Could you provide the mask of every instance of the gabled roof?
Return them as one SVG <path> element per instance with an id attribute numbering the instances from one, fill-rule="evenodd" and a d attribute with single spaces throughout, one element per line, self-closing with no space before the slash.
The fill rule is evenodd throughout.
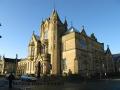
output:
<path id="1" fill-rule="evenodd" d="M 113 55 L 113 60 L 116 61 L 120 61 L 120 54 L 113 54 L 112 57 Z"/>
<path id="2" fill-rule="evenodd" d="M 34 33 L 34 30 L 32 36 L 33 37 L 34 37 L 36 41 L 39 41 L 40 39 L 40 37 Z"/>
<path id="3" fill-rule="evenodd" d="M 36 40 L 39 41 L 40 39 L 40 37 L 38 35 L 34 35 Z"/>
<path id="4" fill-rule="evenodd" d="M 39 36 L 34 34 L 34 33 L 33 31 L 32 37 L 29 43 L 29 46 L 34 46 L 34 42 L 40 42 L 40 37 Z"/>
<path id="5" fill-rule="evenodd" d="M 79 32 L 77 29 L 72 26 L 64 33 L 67 34 L 73 32 Z"/>

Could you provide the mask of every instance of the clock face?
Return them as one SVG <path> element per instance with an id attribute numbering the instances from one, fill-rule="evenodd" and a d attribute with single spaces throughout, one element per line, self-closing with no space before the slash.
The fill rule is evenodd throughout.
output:
<path id="1" fill-rule="evenodd" d="M 81 49 L 82 48 L 86 48 L 86 44 L 85 40 L 81 39 L 80 42 Z"/>

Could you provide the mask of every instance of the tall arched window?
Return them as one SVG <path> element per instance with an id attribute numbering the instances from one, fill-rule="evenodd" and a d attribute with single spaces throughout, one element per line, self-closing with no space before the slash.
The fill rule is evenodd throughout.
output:
<path id="1" fill-rule="evenodd" d="M 35 46 L 33 41 L 31 41 L 29 45 L 29 56 L 34 56 L 34 54 Z"/>
<path id="2" fill-rule="evenodd" d="M 32 46 L 31 49 L 31 56 L 34 56 L 34 46 Z"/>
<path id="3" fill-rule="evenodd" d="M 44 35 L 44 39 L 48 39 L 48 30 L 45 30 Z"/>

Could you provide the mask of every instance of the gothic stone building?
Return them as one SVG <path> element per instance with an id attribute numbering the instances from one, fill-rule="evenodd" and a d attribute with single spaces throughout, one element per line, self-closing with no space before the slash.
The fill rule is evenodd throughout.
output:
<path id="1" fill-rule="evenodd" d="M 0 75 L 4 75 L 7 74 L 12 73 L 16 74 L 17 62 L 21 60 L 22 59 L 18 59 L 16 54 L 16 58 L 7 58 L 4 56 L 0 58 Z"/>
<path id="2" fill-rule="evenodd" d="M 48 75 L 46 74 L 53 75 L 62 75 L 71 73 L 72 74 L 79 74 L 85 76 L 93 75 L 97 73 L 109 73 L 114 71 L 112 57 L 109 47 L 108 47 L 106 51 L 104 49 L 104 43 L 102 43 L 98 42 L 93 32 L 91 35 L 92 36 L 88 36 L 85 31 L 84 26 L 81 31 L 81 33 L 72 26 L 68 29 L 67 20 L 64 21 L 64 23 L 61 21 L 56 10 L 53 10 L 51 16 L 44 21 L 43 20 L 41 25 L 40 32 L 40 36 L 35 35 L 35 34 L 33 31 L 32 37 L 29 43 L 28 47 L 29 53 L 27 58 L 26 59 L 19 62 L 18 63 L 18 74 L 35 74 Z M 23 67 L 25 67 L 24 69 L 20 69 Z"/>

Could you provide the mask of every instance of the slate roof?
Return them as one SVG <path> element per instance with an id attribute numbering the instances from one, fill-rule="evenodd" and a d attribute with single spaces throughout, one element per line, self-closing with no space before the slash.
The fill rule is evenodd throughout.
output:
<path id="1" fill-rule="evenodd" d="M 4 58 L 5 63 L 6 62 L 15 63 L 16 59 L 8 58 Z M 22 59 L 17 59 L 17 61 L 20 61 Z"/>
<path id="2" fill-rule="evenodd" d="M 112 57 L 113 55 L 113 60 L 116 61 L 120 60 L 120 54 L 113 54 Z"/>
<path id="3" fill-rule="evenodd" d="M 77 29 L 72 26 L 64 33 L 67 34 L 71 32 L 79 32 Z"/>

